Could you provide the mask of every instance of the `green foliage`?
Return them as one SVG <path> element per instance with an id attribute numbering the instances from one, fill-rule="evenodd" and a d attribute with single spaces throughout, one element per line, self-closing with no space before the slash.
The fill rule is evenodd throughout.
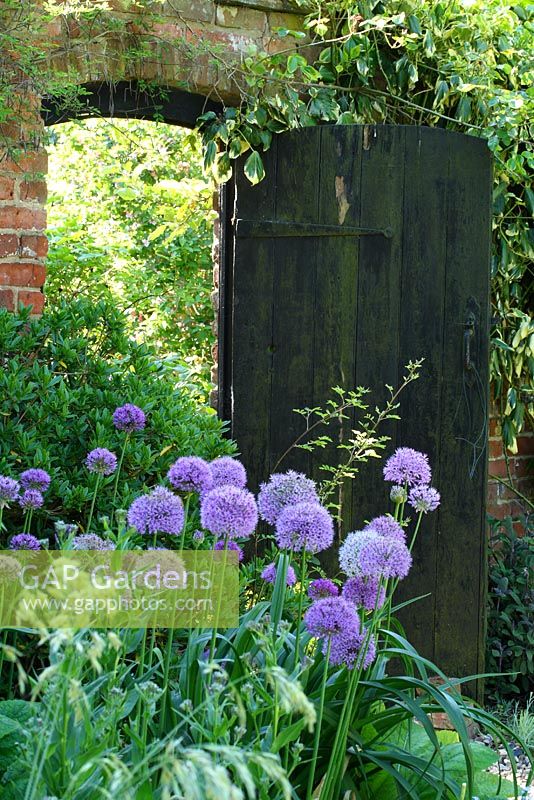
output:
<path id="1" fill-rule="evenodd" d="M 212 327 L 214 316 L 210 297 L 212 289 L 212 185 L 202 174 L 198 135 L 172 126 L 136 121 L 91 120 L 83 124 L 69 123 L 49 129 L 49 229 L 50 249 L 47 263 L 48 275 L 46 289 L 48 302 L 54 305 L 65 299 L 82 297 L 113 302 L 126 316 L 128 329 L 135 338 L 155 346 L 162 353 L 174 353 L 207 388 L 209 384 L 209 366 L 214 338 Z"/>
<path id="2" fill-rule="evenodd" d="M 148 345 L 135 343 L 128 331 L 123 314 L 108 301 L 77 300 L 47 311 L 41 318 L 30 320 L 26 311 L 16 315 L 0 310 L 0 474 L 16 474 L 31 466 L 39 466 L 51 472 L 54 481 L 46 500 L 52 520 L 65 514 L 74 521 L 86 521 L 94 481 L 82 464 L 87 452 L 97 446 L 105 446 L 119 454 L 124 438 L 114 429 L 111 416 L 117 406 L 131 402 L 143 408 L 149 417 L 146 430 L 128 440 L 125 458 L 128 477 L 119 488 L 118 502 L 124 507 L 147 485 L 153 485 L 157 479 L 179 455 L 194 453 L 209 458 L 232 451 L 233 443 L 223 438 L 223 426 L 212 410 L 199 408 L 173 359 L 158 356 Z M 113 489 L 111 480 L 106 480 L 99 494 L 99 503 L 108 504 Z M 42 527 L 50 529 L 49 520 L 41 518 Z"/>
<path id="3" fill-rule="evenodd" d="M 487 692 L 492 699 L 498 701 L 519 695 L 524 697 L 534 690 L 534 587 L 532 582 L 534 573 L 534 536 L 529 519 L 515 520 L 508 518 L 502 521 L 495 519 L 491 521 L 488 625 L 486 667 L 488 672 L 511 673 L 487 680 Z M 519 536 L 514 528 L 519 523 L 523 529 L 523 535 Z"/>
<path id="4" fill-rule="evenodd" d="M 326 123 L 414 124 L 438 126 L 486 138 L 495 162 L 493 198 L 494 207 L 492 268 L 494 324 L 491 369 L 495 393 L 501 409 L 505 444 L 515 451 L 517 434 L 534 411 L 534 323 L 531 318 L 533 242 L 529 222 L 534 211 L 534 198 L 529 179 L 534 163 L 530 146 L 533 105 L 533 73 L 531 57 L 534 7 L 525 1 L 511 6 L 499 0 L 455 0 L 445 3 L 440 0 L 371 0 L 331 2 L 313 4 L 306 23 L 316 53 L 300 40 L 298 54 L 285 52 L 272 56 L 252 54 L 245 59 L 243 90 L 246 99 L 240 108 L 228 108 L 220 119 L 210 112 L 201 118 L 205 146 L 219 145 L 218 157 L 213 159 L 212 170 L 226 175 L 231 161 L 250 149 L 244 170 L 253 183 L 261 178 L 261 151 L 269 147 L 273 134 L 298 127 Z M 299 33 L 281 29 L 278 35 L 302 37 Z"/>

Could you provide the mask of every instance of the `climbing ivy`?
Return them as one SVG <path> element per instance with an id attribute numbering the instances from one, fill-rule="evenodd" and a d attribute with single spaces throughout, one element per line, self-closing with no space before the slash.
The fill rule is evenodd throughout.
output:
<path id="1" fill-rule="evenodd" d="M 239 105 L 226 107 L 220 115 L 206 114 L 198 121 L 203 136 L 205 169 L 221 181 L 227 178 L 236 159 L 245 154 L 244 170 L 253 184 L 264 177 L 261 153 L 269 148 L 274 133 L 320 123 L 380 123 L 434 125 L 486 138 L 494 157 L 494 201 L 492 270 L 493 308 L 491 370 L 494 392 L 502 417 L 503 440 L 513 453 L 518 432 L 534 415 L 534 324 L 531 312 L 534 239 L 529 223 L 534 212 L 534 193 L 529 183 L 534 157 L 530 148 L 534 74 L 531 55 L 534 26 L 534 5 L 523 0 L 515 4 L 494 0 L 308 0 L 293 0 L 305 15 L 303 30 L 278 29 L 282 47 L 276 54 L 249 52 L 239 65 L 227 63 L 227 55 L 207 41 L 193 42 L 159 33 L 159 46 L 179 49 L 194 58 L 195 48 L 231 77 L 242 99 Z M 3 0 L 11 23 L 0 34 L 0 50 L 12 69 L 4 69 L 0 81 L 0 123 L 9 115 L 13 80 L 22 74 L 43 94 L 51 94 L 73 107 L 80 99 L 80 89 L 69 70 L 46 70 L 49 46 L 38 43 L 35 3 L 26 0 Z M 43 5 L 49 22 L 68 11 L 81 27 L 77 40 L 105 33 L 105 25 L 114 36 L 127 32 L 127 45 L 110 71 L 115 81 L 151 52 L 146 35 L 135 38 L 135 32 L 149 32 L 161 3 L 122 0 L 121 8 L 136 13 L 134 26 L 131 16 L 105 13 L 106 2 L 89 3 L 84 0 L 49 0 Z M 32 30 L 34 44 L 28 46 L 27 30 Z"/>

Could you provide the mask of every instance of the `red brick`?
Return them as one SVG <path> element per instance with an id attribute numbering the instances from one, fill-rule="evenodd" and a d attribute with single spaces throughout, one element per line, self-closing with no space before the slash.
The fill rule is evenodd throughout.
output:
<path id="1" fill-rule="evenodd" d="M 0 308 L 5 308 L 11 311 L 14 310 L 14 294 L 13 290 L 9 289 L 0 289 Z"/>
<path id="2" fill-rule="evenodd" d="M 24 262 L 17 262 L 15 263 L 0 263 L 0 285 L 15 286 L 21 287 L 25 286 L 32 287 L 41 287 L 44 283 L 46 275 L 46 269 L 43 264 Z"/>
<path id="3" fill-rule="evenodd" d="M 503 456 L 503 445 L 501 437 L 489 438 L 489 455 L 490 459 L 499 458 Z"/>
<path id="4" fill-rule="evenodd" d="M 0 234 L 0 258 L 8 256 L 16 255 L 18 251 L 19 243 L 18 236 L 15 234 Z"/>
<path id="5" fill-rule="evenodd" d="M 522 456 L 526 456 L 530 457 L 534 456 L 534 434 L 529 432 L 530 433 L 524 433 L 519 436 L 517 440 L 518 450 L 516 455 Z"/>
<path id="6" fill-rule="evenodd" d="M 36 291 L 19 291 L 18 296 L 18 303 L 26 306 L 33 305 L 32 313 L 36 314 L 40 314 L 44 308 L 45 298 L 43 293 Z"/>
<path id="7" fill-rule="evenodd" d="M 23 208 L 15 206 L 5 206 L 0 208 L 0 229 L 11 228 L 17 230 L 44 230 L 46 226 L 46 213 L 44 209 L 37 209 Z"/>
<path id="8" fill-rule="evenodd" d="M 501 424 L 499 419 L 495 416 L 491 416 L 489 422 L 489 433 L 491 437 L 500 436 L 501 434 Z"/>
<path id="9" fill-rule="evenodd" d="M 44 258 L 48 251 L 48 238 L 44 235 L 22 235 L 20 238 L 20 242 L 21 258 Z"/>
<path id="10" fill-rule="evenodd" d="M 0 200 L 12 200 L 14 196 L 14 179 L 9 177 L 0 177 Z"/>
<path id="11" fill-rule="evenodd" d="M 21 173 L 46 173 L 48 166 L 48 156 L 43 147 L 36 150 L 18 153 L 9 158 L 4 152 L 4 157 L 0 156 L 0 170 L 3 172 L 7 171 Z"/>
<path id="12" fill-rule="evenodd" d="M 47 185 L 45 181 L 25 181 L 20 184 L 20 201 L 35 201 L 45 204 L 47 197 Z"/>
<path id="13" fill-rule="evenodd" d="M 503 456 L 501 458 L 490 460 L 488 467 L 489 477 L 496 476 L 504 478 L 507 477 L 508 474 L 506 466 L 506 461 Z M 513 471 L 511 467 L 511 471 L 513 475 Z"/>

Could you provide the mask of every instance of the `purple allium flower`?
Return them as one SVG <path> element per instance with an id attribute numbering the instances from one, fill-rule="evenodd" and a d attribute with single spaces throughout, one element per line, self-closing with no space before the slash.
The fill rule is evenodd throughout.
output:
<path id="1" fill-rule="evenodd" d="M 255 530 L 258 520 L 258 512 L 254 496 L 246 490 L 230 485 L 222 485 L 210 491 L 203 497 L 201 505 L 201 525 L 219 538 L 224 538 L 228 537 L 233 539 L 248 538 Z"/>
<path id="2" fill-rule="evenodd" d="M 410 492 L 408 502 L 416 511 L 424 513 L 436 510 L 440 504 L 440 495 L 438 491 L 430 486 L 422 485 L 413 488 Z"/>
<path id="3" fill-rule="evenodd" d="M 42 507 L 44 500 L 42 493 L 35 489 L 28 489 L 19 497 L 18 501 L 21 508 L 25 510 L 33 510 Z"/>
<path id="4" fill-rule="evenodd" d="M 339 549 L 339 562 L 341 570 L 347 575 L 352 577 L 360 575 L 361 571 L 359 563 L 359 556 L 361 551 L 365 544 L 376 539 L 383 538 L 373 531 L 355 531 L 348 533 Z"/>
<path id="5" fill-rule="evenodd" d="M 390 515 L 382 515 L 371 520 L 364 528 L 364 532 L 372 532 L 384 537 L 398 540 L 399 541 L 405 542 L 406 538 L 405 532 L 399 523 Z"/>
<path id="6" fill-rule="evenodd" d="M 327 639 L 341 633 L 348 636 L 356 636 L 360 630 L 360 620 L 355 608 L 340 596 L 323 598 L 316 601 L 308 608 L 304 616 L 305 625 L 309 633 L 316 638 Z"/>
<path id="7" fill-rule="evenodd" d="M 74 537 L 72 541 L 72 548 L 75 550 L 89 550 L 102 551 L 115 550 L 116 548 L 114 544 L 109 540 L 104 539 L 96 534 L 92 533 L 86 533 Z"/>
<path id="8" fill-rule="evenodd" d="M 367 638 L 366 628 L 362 628 L 361 632 L 354 635 L 343 632 L 332 637 L 330 660 L 331 664 L 340 666 L 343 665 L 348 669 L 353 669 L 362 665 L 365 670 L 372 664 L 376 657 L 376 643 L 373 636 Z"/>
<path id="9" fill-rule="evenodd" d="M 10 502 L 14 502 L 18 499 L 20 488 L 19 483 L 15 480 L 6 476 L 0 476 L 0 509 L 6 507 Z"/>
<path id="10" fill-rule="evenodd" d="M 142 534 L 152 534 L 163 533 L 177 535 L 181 533 L 185 517 L 183 504 L 180 498 L 165 487 L 158 486 L 148 494 L 136 498 L 130 506 L 127 517 L 129 525 Z"/>
<path id="11" fill-rule="evenodd" d="M 324 507 L 315 502 L 303 502 L 285 507 L 276 520 L 276 539 L 280 548 L 301 551 L 305 548 L 308 552 L 316 553 L 324 550 L 331 546 L 334 538 L 334 527 L 332 517 Z"/>
<path id="12" fill-rule="evenodd" d="M 428 456 L 423 453 L 407 447 L 402 447 L 397 449 L 393 455 L 388 459 L 384 468 L 384 478 L 388 481 L 392 481 L 396 484 L 411 486 L 430 483 L 431 477 L 431 470 L 428 461 Z"/>
<path id="13" fill-rule="evenodd" d="M 31 550 L 33 551 L 41 549 L 41 545 L 38 539 L 34 536 L 30 534 L 23 534 L 25 533 L 13 536 L 9 545 L 10 549 L 15 550 Z"/>
<path id="14" fill-rule="evenodd" d="M 87 468 L 90 472 L 99 474 L 104 476 L 112 474 L 116 470 L 117 464 L 117 458 L 114 453 L 105 448 L 97 448 L 88 453 L 85 461 Z"/>
<path id="15" fill-rule="evenodd" d="M 359 565 L 362 576 L 392 578 L 405 578 L 409 571 L 412 563 L 412 558 L 407 546 L 403 543 L 395 540 L 378 537 L 368 542 L 361 548 L 359 555 Z"/>
<path id="16" fill-rule="evenodd" d="M 37 468 L 24 471 L 20 476 L 20 484 L 25 489 L 34 489 L 44 493 L 49 487 L 51 480 L 50 476 L 45 470 Z"/>
<path id="17" fill-rule="evenodd" d="M 312 600 L 316 600 L 331 597 L 339 596 L 339 587 L 329 579 L 320 578 L 311 582 L 308 588 L 308 595 Z"/>
<path id="18" fill-rule="evenodd" d="M 288 506 L 303 502 L 312 502 L 319 503 L 315 482 L 304 475 L 290 469 L 287 473 L 276 473 L 272 475 L 267 483 L 262 483 L 258 497 L 258 505 L 260 516 L 269 523 L 274 525 L 281 511 Z"/>
<path id="19" fill-rule="evenodd" d="M 200 530 L 196 530 L 193 534 L 192 536 L 193 540 L 200 543 L 204 541 L 205 537 L 204 531 Z"/>
<path id="20" fill-rule="evenodd" d="M 375 577 L 368 577 L 357 576 L 348 579 L 344 585 L 342 591 L 342 595 L 347 601 L 352 602 L 368 611 L 372 611 L 376 608 L 381 608 L 385 600 L 385 587 L 381 588 L 379 598 L 378 594 L 379 580 Z"/>
<path id="21" fill-rule="evenodd" d="M 274 585 L 276 580 L 277 570 L 275 563 L 271 563 L 265 567 L 261 574 L 261 578 L 266 582 Z M 286 577 L 286 585 L 290 587 L 296 583 L 296 575 L 292 566 L 288 565 Z"/>
<path id="22" fill-rule="evenodd" d="M 398 485 L 394 485 L 390 491 L 390 498 L 392 502 L 396 505 L 406 502 L 407 498 L 407 492 L 403 486 Z"/>
<path id="23" fill-rule="evenodd" d="M 226 548 L 224 540 L 218 540 L 214 546 L 214 550 L 218 551 L 222 551 L 226 550 L 233 551 L 237 552 L 238 556 L 238 560 L 240 563 L 243 559 L 244 555 L 242 548 L 235 542 L 230 540 L 226 544 Z"/>
<path id="24" fill-rule="evenodd" d="M 242 489 L 246 486 L 247 476 L 245 468 L 241 462 L 229 456 L 222 456 L 212 461 L 210 464 L 214 488 L 229 485 Z"/>
<path id="25" fill-rule="evenodd" d="M 116 429 L 130 433 L 144 429 L 146 422 L 146 417 L 142 409 L 135 405 L 129 403 L 116 408 L 113 414 L 113 422 Z"/>
<path id="26" fill-rule="evenodd" d="M 201 494 L 210 490 L 213 486 L 213 478 L 210 466 L 206 461 L 199 457 L 193 456 L 186 456 L 178 459 L 170 468 L 167 476 L 174 489 L 183 492 L 196 492 Z"/>

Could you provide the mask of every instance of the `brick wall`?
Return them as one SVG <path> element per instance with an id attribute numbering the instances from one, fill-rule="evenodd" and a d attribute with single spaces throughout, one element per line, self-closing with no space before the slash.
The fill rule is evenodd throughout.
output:
<path id="1" fill-rule="evenodd" d="M 516 492 L 531 500 L 534 496 L 534 431 L 526 431 L 518 438 L 518 452 L 514 454 L 504 451 L 497 414 L 490 419 L 489 456 L 487 507 L 488 513 L 498 518 L 502 518 L 509 515 L 515 516 L 526 512 L 526 505 Z M 500 481 L 505 481 L 510 485 L 510 479 L 517 492 L 512 491 Z"/>

